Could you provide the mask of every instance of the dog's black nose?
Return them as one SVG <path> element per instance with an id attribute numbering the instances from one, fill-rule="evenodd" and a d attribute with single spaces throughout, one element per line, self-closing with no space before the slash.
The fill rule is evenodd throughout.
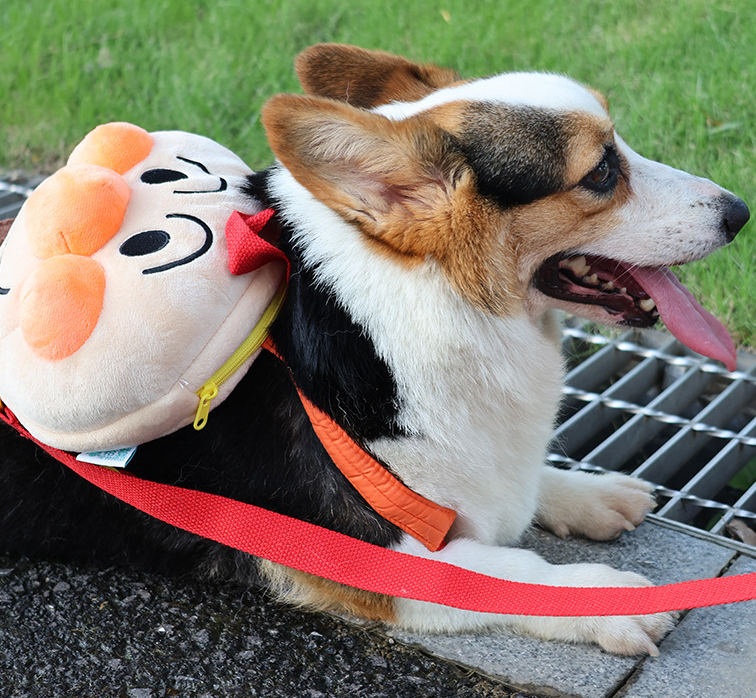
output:
<path id="1" fill-rule="evenodd" d="M 739 198 L 733 195 L 727 197 L 724 205 L 723 216 L 723 230 L 727 238 L 728 242 L 732 241 L 750 218 L 750 214 L 748 206 Z"/>

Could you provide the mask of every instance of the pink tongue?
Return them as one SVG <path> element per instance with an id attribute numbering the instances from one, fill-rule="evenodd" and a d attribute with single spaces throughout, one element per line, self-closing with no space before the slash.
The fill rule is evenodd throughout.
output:
<path id="1" fill-rule="evenodd" d="M 715 317 L 698 304 L 691 292 L 684 286 L 667 267 L 656 268 L 635 268 L 630 273 L 654 301 L 661 318 L 671 333 L 680 341 L 695 352 L 724 363 L 728 370 L 734 371 L 736 367 L 736 351 L 734 343 L 727 331 Z"/>

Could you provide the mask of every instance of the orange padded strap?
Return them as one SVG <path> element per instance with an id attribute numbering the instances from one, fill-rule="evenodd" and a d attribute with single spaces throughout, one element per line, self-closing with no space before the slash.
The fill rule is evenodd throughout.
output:
<path id="1" fill-rule="evenodd" d="M 456 516 L 456 512 L 426 499 L 403 484 L 382 465 L 357 445 L 333 419 L 314 405 L 296 388 L 316 434 L 334 463 L 371 507 L 384 518 L 397 526 L 421 542 L 432 552 L 442 547 L 446 536 Z M 269 337 L 262 346 L 283 361 Z"/>

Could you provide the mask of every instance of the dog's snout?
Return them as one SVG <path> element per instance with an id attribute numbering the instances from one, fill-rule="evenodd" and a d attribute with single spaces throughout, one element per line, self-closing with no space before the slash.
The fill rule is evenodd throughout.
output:
<path id="1" fill-rule="evenodd" d="M 732 241 L 750 218 L 750 212 L 748 206 L 739 198 L 735 196 L 728 196 L 723 211 L 722 227 L 728 242 Z"/>

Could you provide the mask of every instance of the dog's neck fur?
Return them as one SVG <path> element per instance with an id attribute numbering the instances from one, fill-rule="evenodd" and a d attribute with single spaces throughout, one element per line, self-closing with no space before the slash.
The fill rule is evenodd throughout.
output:
<path id="1" fill-rule="evenodd" d="M 267 196 L 276 209 L 285 229 L 282 244 L 293 252 L 293 277 L 311 275 L 314 284 L 340 307 L 359 330 L 360 341 L 368 344 L 346 352 L 333 346 L 341 361 L 353 364 L 331 374 L 327 400 L 320 399 L 322 407 L 334 413 L 411 488 L 458 512 L 457 532 L 498 543 L 515 540 L 530 522 L 534 511 L 523 511 L 520 519 L 512 520 L 511 511 L 521 511 L 523 505 L 508 507 L 508 498 L 535 502 L 540 472 L 526 465 L 542 459 L 552 431 L 561 378 L 555 322 L 550 316 L 534 320 L 524 313 L 504 319 L 476 310 L 454 293 L 439 267 L 430 260 L 409 268 L 370 244 L 359 230 L 318 201 L 281 166 L 266 173 Z M 366 374 L 362 365 L 373 362 L 386 367 L 392 386 L 392 405 L 373 406 L 371 395 L 386 403 L 386 376 L 376 378 L 376 385 L 355 385 L 348 377 Z M 380 430 L 372 423 L 365 430 L 351 412 L 364 415 L 379 412 L 386 421 Z M 503 424 L 492 415 L 518 413 L 531 430 L 526 433 L 517 425 Z M 345 337 L 320 335 L 320 355 L 330 356 L 332 345 Z M 289 355 L 299 384 L 307 383 L 308 377 L 296 375 L 297 358 Z M 274 328 L 275 341 L 288 341 Z M 360 395 L 361 404 L 354 403 L 355 390 Z"/>

